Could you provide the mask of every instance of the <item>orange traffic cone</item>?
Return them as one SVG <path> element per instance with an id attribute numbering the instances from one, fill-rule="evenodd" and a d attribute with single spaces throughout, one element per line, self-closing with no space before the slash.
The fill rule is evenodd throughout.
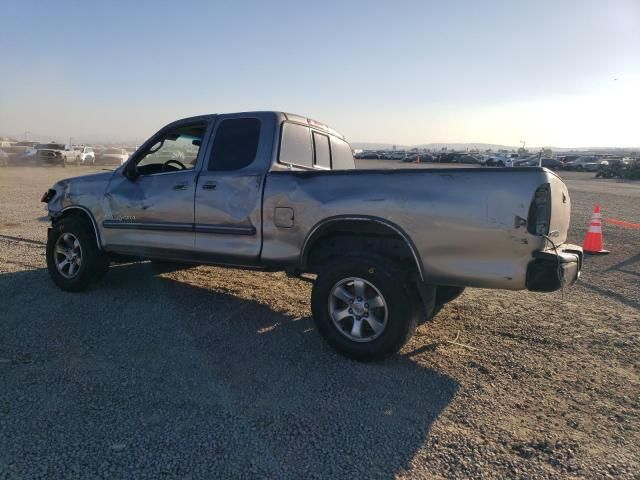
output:
<path id="1" fill-rule="evenodd" d="M 608 250 L 603 249 L 602 220 L 600 209 L 600 205 L 595 205 L 594 212 L 591 218 L 589 228 L 583 243 L 583 252 L 591 254 L 609 254 Z"/>

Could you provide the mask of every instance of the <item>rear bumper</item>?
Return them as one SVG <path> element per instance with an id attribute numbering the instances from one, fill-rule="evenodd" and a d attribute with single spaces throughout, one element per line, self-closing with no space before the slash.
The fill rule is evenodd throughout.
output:
<path id="1" fill-rule="evenodd" d="M 548 292 L 554 291 L 571 285 L 576 282 L 579 277 L 583 262 L 583 252 L 580 246 L 569 244 L 559 245 L 556 253 L 554 249 L 541 251 L 537 251 L 533 253 L 534 260 L 530 262 L 527 268 L 526 285 L 527 289 L 531 291 Z"/>

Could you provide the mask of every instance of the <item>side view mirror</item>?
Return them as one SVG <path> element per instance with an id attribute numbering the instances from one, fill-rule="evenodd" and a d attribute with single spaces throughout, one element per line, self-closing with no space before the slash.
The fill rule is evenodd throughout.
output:
<path id="1" fill-rule="evenodd" d="M 129 162 L 125 167 L 123 173 L 126 178 L 132 181 L 135 181 L 139 175 L 135 163 L 131 162 Z"/>

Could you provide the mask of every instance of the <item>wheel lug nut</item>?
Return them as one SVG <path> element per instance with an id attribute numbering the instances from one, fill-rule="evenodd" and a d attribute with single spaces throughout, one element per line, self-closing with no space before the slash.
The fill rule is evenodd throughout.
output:
<path id="1" fill-rule="evenodd" d="M 353 313 L 353 309 L 349 308 L 348 312 L 351 313 Z"/>
<path id="2" fill-rule="evenodd" d="M 363 299 L 361 297 L 357 297 L 357 301 L 361 301 Z"/>
<path id="3" fill-rule="evenodd" d="M 354 302 L 354 300 L 352 299 L 348 301 L 350 302 L 348 303 L 353 304 Z"/>
<path id="4" fill-rule="evenodd" d="M 361 320 L 361 317 L 360 316 L 356 316 L 356 320 Z"/>
<path id="5" fill-rule="evenodd" d="M 369 308 L 369 304 L 367 303 L 365 303 L 364 307 L 367 308 Z"/>

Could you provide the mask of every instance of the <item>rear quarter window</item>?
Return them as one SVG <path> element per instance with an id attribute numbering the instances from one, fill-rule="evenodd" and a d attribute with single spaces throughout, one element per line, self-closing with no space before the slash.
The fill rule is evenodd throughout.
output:
<path id="1" fill-rule="evenodd" d="M 351 148 L 348 143 L 335 137 L 331 137 L 332 169 L 336 170 L 355 169 L 355 164 Z"/>
<path id="2" fill-rule="evenodd" d="M 325 169 L 331 169 L 331 157 L 329 139 L 328 135 L 321 134 L 317 132 L 313 132 L 314 156 L 314 166 L 319 167 Z"/>
<path id="3" fill-rule="evenodd" d="M 297 165 L 312 168 L 313 166 L 313 153 L 312 149 L 310 128 L 300 125 L 292 123 L 284 123 L 282 129 L 282 137 L 280 149 L 279 162 L 285 164 Z"/>

